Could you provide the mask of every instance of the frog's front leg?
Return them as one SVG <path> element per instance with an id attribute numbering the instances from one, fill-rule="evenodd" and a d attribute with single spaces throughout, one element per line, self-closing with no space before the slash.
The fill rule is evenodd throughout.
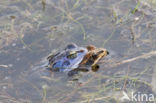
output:
<path id="1" fill-rule="evenodd" d="M 87 63 L 90 58 L 92 54 L 91 53 L 87 53 L 83 59 L 80 64 L 81 65 L 87 64 Z"/>

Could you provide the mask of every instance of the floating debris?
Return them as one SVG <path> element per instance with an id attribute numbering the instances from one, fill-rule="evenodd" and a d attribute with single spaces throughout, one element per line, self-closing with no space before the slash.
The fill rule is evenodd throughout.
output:
<path id="1" fill-rule="evenodd" d="M 10 66 L 6 65 L 0 65 L 0 67 L 8 68 Z"/>

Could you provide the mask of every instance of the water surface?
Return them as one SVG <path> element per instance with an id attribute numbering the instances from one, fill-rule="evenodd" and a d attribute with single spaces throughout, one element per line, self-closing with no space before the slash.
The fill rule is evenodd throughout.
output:
<path id="1" fill-rule="evenodd" d="M 155 36 L 156 28 L 156 19 L 155 2 L 154 0 L 137 2 L 136 0 L 89 0 L 91 1 L 83 0 L 26 0 L 16 0 L 12 1 L 6 0 L 2 0 L 0 3 L 0 81 L 0 102 L 21 103 L 97 103 L 115 103 L 124 102 L 120 99 L 123 95 L 123 91 L 130 95 L 132 91 L 156 95 L 155 87 L 156 63 L 155 65 L 156 57 L 156 34 Z M 92 44 L 98 47 L 106 48 L 110 53 L 110 55 L 100 61 L 100 70 L 96 72 L 81 73 L 78 77 L 79 81 L 73 81 L 64 73 L 53 73 L 46 70 L 45 69 L 47 62 L 46 58 L 49 54 L 57 52 L 65 48 L 66 44 L 75 43 L 81 46 L 85 46 Z M 131 60 L 126 63 L 115 64 L 125 60 Z M 144 56 L 133 61 L 132 59 L 142 55 Z M 136 103 L 133 101 L 125 101 L 125 103 Z M 143 55 L 150 53 L 154 53 L 149 56 Z"/>

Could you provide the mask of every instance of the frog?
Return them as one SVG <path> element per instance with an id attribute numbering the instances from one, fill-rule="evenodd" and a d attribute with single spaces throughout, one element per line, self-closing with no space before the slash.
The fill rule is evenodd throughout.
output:
<path id="1" fill-rule="evenodd" d="M 75 43 L 71 43 L 73 44 L 68 44 L 65 48 L 65 49 L 53 55 L 49 55 L 47 58 L 49 62 L 48 67 L 51 71 L 60 72 L 67 72 L 69 76 L 73 76 L 73 75 L 78 73 L 80 71 L 86 72 L 89 71 L 90 66 L 94 72 L 96 69 L 94 68 L 99 68 L 99 65 L 97 65 L 98 61 L 109 54 L 109 52 L 104 48 L 98 48 L 93 45 L 89 45 L 85 47 L 81 47 L 76 45 Z"/>

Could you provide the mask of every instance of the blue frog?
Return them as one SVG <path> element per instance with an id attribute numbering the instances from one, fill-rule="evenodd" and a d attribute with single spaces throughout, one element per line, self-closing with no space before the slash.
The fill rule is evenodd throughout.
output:
<path id="1" fill-rule="evenodd" d="M 47 58 L 49 62 L 48 68 L 49 66 L 50 70 L 60 72 L 69 72 L 69 74 L 72 74 L 80 70 L 84 71 L 88 71 L 88 67 L 90 66 L 91 67 L 95 66 L 98 61 L 103 57 L 108 55 L 109 53 L 106 49 L 102 48 L 96 48 L 95 46 L 91 45 L 90 45 L 86 47 L 79 47 L 75 44 L 71 44 L 67 45 L 65 49 L 60 52 L 58 52 L 58 53 L 54 55 L 51 55 Z"/>

